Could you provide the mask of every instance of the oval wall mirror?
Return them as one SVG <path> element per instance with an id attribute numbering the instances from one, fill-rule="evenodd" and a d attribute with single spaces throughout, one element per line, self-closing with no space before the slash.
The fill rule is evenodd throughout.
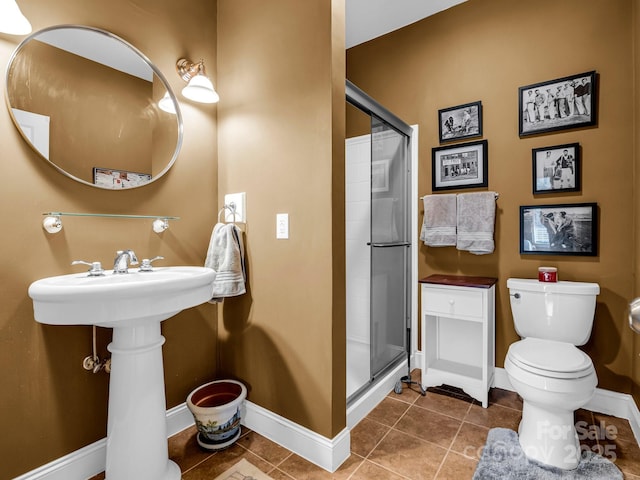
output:
<path id="1" fill-rule="evenodd" d="M 44 29 L 29 36 L 18 46 L 10 59 L 6 74 L 6 99 L 12 119 L 25 140 L 45 159 L 60 172 L 84 184 L 105 189 L 125 189 L 143 186 L 158 179 L 169 170 L 177 158 L 182 142 L 182 118 L 176 98 L 164 76 L 138 49 L 110 32 L 91 27 L 72 25 L 61 25 Z"/>

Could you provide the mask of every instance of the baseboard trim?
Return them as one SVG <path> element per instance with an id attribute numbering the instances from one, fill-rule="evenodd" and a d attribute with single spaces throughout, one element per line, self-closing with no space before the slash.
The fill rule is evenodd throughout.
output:
<path id="1" fill-rule="evenodd" d="M 288 449 L 311 462 L 330 472 L 334 472 L 350 456 L 350 430 L 386 396 L 397 380 L 396 375 L 407 366 L 406 361 L 381 381 L 379 390 L 368 401 L 355 402 L 347 411 L 347 427 L 331 440 L 251 402 L 245 401 L 242 423 L 248 428 Z M 16 480 L 51 480 L 88 479 L 104 470 L 106 458 L 106 438 L 96 442 L 13 479 Z M 640 445 L 640 411 L 631 395 L 597 388 L 593 399 L 584 407 L 596 412 L 627 419 Z M 184 403 L 167 411 L 167 429 L 168 437 L 174 435 L 194 424 L 193 417 Z M 514 391 L 503 368 L 495 368 L 494 387 Z M 411 361 L 420 362 L 421 352 L 417 352 Z"/>
<path id="2" fill-rule="evenodd" d="M 251 402 L 245 401 L 242 417 L 242 424 L 313 463 L 330 472 L 334 472 L 350 456 L 350 438 L 349 429 L 345 428 L 334 439 L 329 439 Z M 105 438 L 13 479 L 16 480 L 52 480 L 87 479 L 104 471 L 106 462 L 106 438 Z M 195 424 L 193 418 L 185 402 L 167 411 L 167 431 L 169 437 Z"/>
<path id="3" fill-rule="evenodd" d="M 598 388 L 597 387 L 594 396 L 584 408 L 591 411 L 626 419 L 628 420 L 636 438 L 636 442 L 640 445 L 640 411 L 631 395 Z M 494 386 L 505 390 L 515 391 L 509 380 L 505 369 L 497 367 L 495 371 Z"/>
<path id="4" fill-rule="evenodd" d="M 106 438 L 104 438 L 40 467 L 13 479 L 14 480 L 55 480 L 88 479 L 104 471 L 106 463 Z M 167 410 L 167 432 L 168 436 L 174 435 L 194 424 L 193 418 L 185 403 Z"/>
<path id="5" fill-rule="evenodd" d="M 335 472 L 338 468 L 350 455 L 350 434 L 347 427 L 331 440 L 251 402 L 246 401 L 244 407 L 245 411 L 242 416 L 242 424 L 311 462 L 330 472 Z"/>
<path id="6" fill-rule="evenodd" d="M 106 460 L 106 438 L 105 438 L 80 449 L 29 472 L 14 478 L 14 480 L 57 480 L 80 479 L 87 479 L 105 470 Z"/>

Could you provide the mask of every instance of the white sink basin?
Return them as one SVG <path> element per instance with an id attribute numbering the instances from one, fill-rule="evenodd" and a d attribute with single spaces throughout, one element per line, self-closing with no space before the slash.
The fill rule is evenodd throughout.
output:
<path id="1" fill-rule="evenodd" d="M 216 274 L 214 270 L 205 267 L 183 266 L 174 267 L 156 267 L 150 272 L 140 272 L 132 268 L 128 274 L 115 274 L 111 271 L 105 271 L 105 276 L 90 276 L 86 273 L 72 274 L 45 278 L 32 283 L 29 289 L 29 295 L 33 300 L 35 318 L 39 323 L 58 325 L 93 325 L 113 327 L 122 322 L 152 318 L 160 321 L 170 317 L 184 309 L 198 305 L 210 299 L 212 295 L 212 285 Z"/>
<path id="2" fill-rule="evenodd" d="M 87 272 L 46 278 L 30 284 L 29 295 L 33 300 L 36 321 L 56 325 L 94 325 L 113 328 L 113 338 L 107 349 L 111 352 L 111 359 L 105 471 L 107 480 L 181 480 L 180 468 L 168 458 L 168 453 L 162 346 L 165 340 L 161 333 L 161 322 L 184 309 L 198 305 L 211 299 L 216 271 L 203 267 L 180 266 L 176 267 L 154 267 L 153 272 L 141 272 L 131 269 L 128 274 L 115 274 L 107 270 L 104 276 L 89 276 Z M 78 375 L 87 375 L 80 370 L 80 358 Z"/>

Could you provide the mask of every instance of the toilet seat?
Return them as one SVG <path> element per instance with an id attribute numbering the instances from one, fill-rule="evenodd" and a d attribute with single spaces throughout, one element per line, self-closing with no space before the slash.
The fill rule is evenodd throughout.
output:
<path id="1" fill-rule="evenodd" d="M 527 372 L 546 377 L 558 379 L 575 379 L 585 377 L 593 373 L 594 368 L 590 357 L 572 344 L 542 339 L 526 338 L 512 344 L 509 348 L 507 356 L 516 366 Z"/>

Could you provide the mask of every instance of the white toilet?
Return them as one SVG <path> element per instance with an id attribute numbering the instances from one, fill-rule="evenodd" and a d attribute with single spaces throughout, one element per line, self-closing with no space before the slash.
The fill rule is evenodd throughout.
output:
<path id="1" fill-rule="evenodd" d="M 515 328 L 522 340 L 510 345 L 505 361 L 505 370 L 514 389 L 523 399 L 522 419 L 519 428 L 519 439 L 524 452 L 528 457 L 545 464 L 567 470 L 576 468 L 580 459 L 580 447 L 575 427 L 574 411 L 583 406 L 594 396 L 597 378 L 591 359 L 575 345 L 585 345 L 591 334 L 597 296 L 600 290 L 598 284 L 562 281 L 556 282 L 541 282 L 536 279 L 520 279 L 510 278 L 507 282 Z"/>

